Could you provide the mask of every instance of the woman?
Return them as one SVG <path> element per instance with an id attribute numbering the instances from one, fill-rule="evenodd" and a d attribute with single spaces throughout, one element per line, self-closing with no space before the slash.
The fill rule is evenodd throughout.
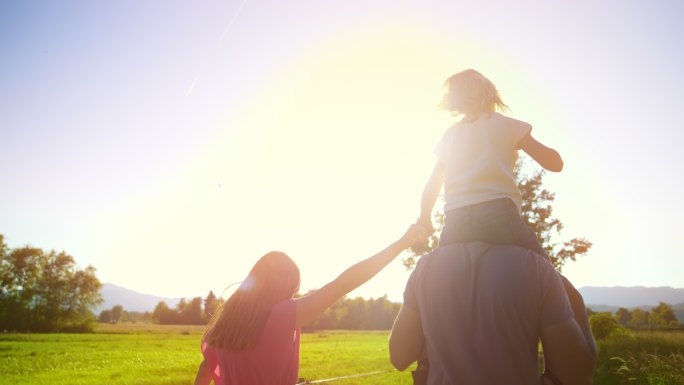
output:
<path id="1" fill-rule="evenodd" d="M 209 384 L 213 378 L 216 385 L 242 384 L 259 385 L 264 384 L 272 385 L 295 384 L 298 378 L 299 360 L 299 343 L 300 327 L 310 322 L 340 298 L 369 280 L 404 250 L 417 242 L 425 242 L 429 232 L 420 225 L 412 225 L 402 237 L 375 255 L 351 266 L 335 279 L 318 290 L 306 296 L 294 298 L 299 288 L 300 276 L 298 267 L 285 253 L 275 251 L 268 253 L 259 259 L 239 288 L 226 302 L 210 323 L 202 341 L 203 360 L 196 376 L 195 385 Z"/>

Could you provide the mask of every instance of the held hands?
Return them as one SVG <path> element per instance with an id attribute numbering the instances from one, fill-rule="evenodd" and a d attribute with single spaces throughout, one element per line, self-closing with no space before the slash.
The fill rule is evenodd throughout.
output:
<path id="1" fill-rule="evenodd" d="M 434 228 L 432 224 L 432 221 L 429 216 L 422 216 L 417 219 L 415 226 L 416 225 L 420 226 L 428 232 L 427 236 L 419 242 L 415 242 L 410 245 L 410 248 L 413 253 L 417 255 L 421 255 L 429 251 L 430 247 L 428 241 L 429 237 L 435 232 Z"/>
<path id="2" fill-rule="evenodd" d="M 425 243 L 432 232 L 421 224 L 417 223 L 416 224 L 412 224 L 399 241 L 403 248 L 407 248 L 414 244 L 421 243 Z"/>
<path id="3" fill-rule="evenodd" d="M 433 233 L 434 229 L 431 218 L 429 216 L 425 217 L 422 216 L 417 219 L 416 224 L 423 226 L 423 227 L 431 233 Z"/>

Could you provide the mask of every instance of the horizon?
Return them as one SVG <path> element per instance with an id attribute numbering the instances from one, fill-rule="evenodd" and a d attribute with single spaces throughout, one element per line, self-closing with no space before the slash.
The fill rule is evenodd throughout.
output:
<path id="1" fill-rule="evenodd" d="M 464 68 L 475 68 L 494 82 L 513 117 L 532 123 L 534 137 L 561 152 L 566 169 L 544 176 L 544 187 L 556 194 L 553 214 L 565 224 L 558 242 L 584 236 L 595 245 L 587 255 L 565 265 L 562 272 L 577 286 L 684 286 L 684 259 L 677 239 L 684 207 L 676 198 L 684 193 L 679 105 L 684 84 L 684 55 L 677 48 L 684 29 L 677 17 L 684 8 L 683 3 L 603 3 L 541 4 L 529 1 L 498 5 L 495 13 L 486 3 L 456 4 L 429 1 L 418 4 L 384 2 L 293 5 L 271 1 L 265 9 L 247 1 L 192 5 L 177 1 L 141 4 L 130 2 L 106 4 L 81 1 L 0 4 L 0 85 L 0 172 L 5 188 L 0 189 L 0 232 L 11 249 L 29 245 L 47 250 L 63 250 L 74 257 L 80 267 L 95 266 L 100 281 L 169 298 L 206 289 L 219 293 L 230 283 L 242 280 L 258 257 L 271 250 L 284 250 L 301 267 L 303 291 L 320 287 L 354 263 L 377 252 L 397 238 L 418 217 L 420 194 L 434 163 L 433 147 L 454 119 L 436 109 L 444 79 Z M 400 298 L 409 275 L 398 260 L 348 296 Z M 528 164 L 526 173 L 540 169 Z"/>
<path id="2" fill-rule="evenodd" d="M 139 292 L 117 284 L 109 282 L 102 282 L 103 287 L 106 285 L 116 286 L 118 288 L 123 289 L 147 296 L 163 298 L 172 300 L 189 299 L 199 297 L 204 298 L 208 295 L 209 291 L 214 292 L 210 290 L 203 294 L 201 294 L 186 296 L 170 297 L 159 295 L 152 293 Z M 590 289 L 594 288 L 603 289 L 661 289 L 684 290 L 684 287 L 658 286 L 651 287 L 645 286 L 584 286 L 576 288 L 579 290 Z M 403 301 L 400 297 L 395 299 L 388 296 L 388 299 L 392 302 L 399 303 L 403 303 Z M 384 296 L 370 297 L 359 296 L 367 300 L 372 299 L 376 299 Z M 586 305 L 611 306 L 615 305 L 591 303 Z M 223 297 L 219 293 L 213 292 L 219 298 L 228 299 Z M 349 295 L 347 295 L 346 298 L 356 298 Z M 651 305 L 636 305 L 639 306 L 653 306 Z M 680 303 L 673 303 L 673 305 L 677 305 Z M 684 304 L 683 300 L 682 304 Z"/>

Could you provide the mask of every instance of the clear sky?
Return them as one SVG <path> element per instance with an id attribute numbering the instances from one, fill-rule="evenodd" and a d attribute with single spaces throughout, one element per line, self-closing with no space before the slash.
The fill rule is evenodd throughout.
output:
<path id="1" fill-rule="evenodd" d="M 67 251 L 82 266 L 95 265 L 99 279 L 147 293 L 169 296 L 203 296 L 242 279 L 256 259 L 270 250 L 284 250 L 300 265 L 303 289 L 320 287 L 349 266 L 395 240 L 418 215 L 420 193 L 435 161 L 432 149 L 453 118 L 437 109 L 443 80 L 461 69 L 476 68 L 496 84 L 513 117 L 532 123 L 534 136 L 561 152 L 566 166 L 560 174 L 547 174 L 544 185 L 556 194 L 555 214 L 565 225 L 559 241 L 581 236 L 595 243 L 590 253 L 563 269 L 576 286 L 640 285 L 684 287 L 684 262 L 681 244 L 684 193 L 681 104 L 684 99 L 683 6 L 678 1 L 469 2 L 447 1 L 272 1 L 240 0 L 232 1 L 0 2 L 0 230 L 10 247 L 30 246 Z M 400 297 L 408 275 L 398 260 L 352 295 Z"/>

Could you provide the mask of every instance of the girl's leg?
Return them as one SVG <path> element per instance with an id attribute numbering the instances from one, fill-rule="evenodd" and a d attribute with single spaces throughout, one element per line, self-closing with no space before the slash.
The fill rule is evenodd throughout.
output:
<path id="1" fill-rule="evenodd" d="M 531 250 L 545 258 L 549 258 L 533 231 L 524 222 L 516 206 L 510 198 L 500 198 L 448 211 L 445 215 L 445 225 L 440 236 L 439 246 L 454 243 L 473 241 L 480 241 L 495 244 L 508 244 L 520 246 Z"/>
<path id="2" fill-rule="evenodd" d="M 444 226 L 441 232 L 438 246 L 443 246 L 449 244 L 464 242 L 474 240 L 470 226 L 470 222 L 471 210 L 469 205 L 468 206 L 448 211 L 445 214 L 445 221 Z"/>
<path id="3" fill-rule="evenodd" d="M 542 256 L 548 259 L 548 256 L 534 233 L 526 224 L 523 220 L 516 206 L 510 198 L 501 198 L 472 206 L 472 227 L 475 234 L 474 238 L 490 243 L 499 244 L 510 244 L 520 246 L 529 249 Z"/>

